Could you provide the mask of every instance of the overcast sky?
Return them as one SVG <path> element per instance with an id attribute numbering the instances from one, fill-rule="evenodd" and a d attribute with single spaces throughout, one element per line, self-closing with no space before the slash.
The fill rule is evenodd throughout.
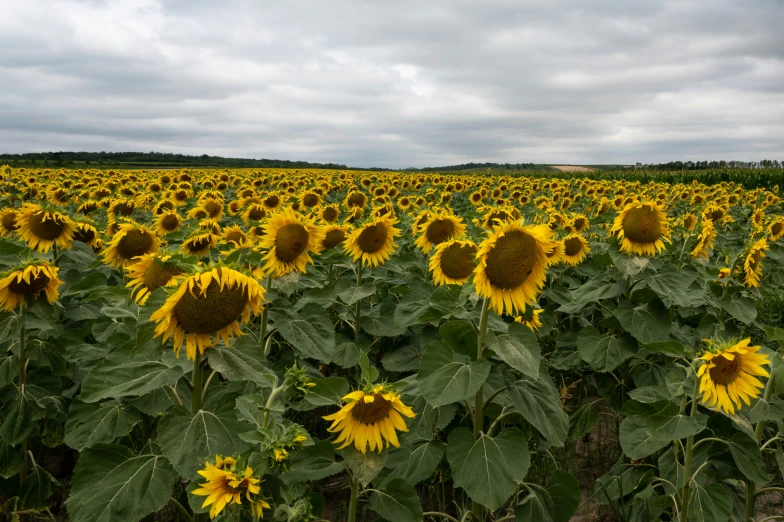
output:
<path id="1" fill-rule="evenodd" d="M 713 159 L 784 159 L 784 2 L 780 0 L 601 0 L 502 0 L 405 2 L 401 1 L 184 0 L 172 1 L 0 0 L 0 152 L 79 151 L 156 151 L 344 163 L 351 166 L 409 167 L 442 165 L 478 161 L 594 164 Z"/>

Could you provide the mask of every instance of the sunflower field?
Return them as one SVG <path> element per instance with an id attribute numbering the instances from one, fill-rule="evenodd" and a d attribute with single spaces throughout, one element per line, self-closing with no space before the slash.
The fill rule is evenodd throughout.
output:
<path id="1" fill-rule="evenodd" d="M 776 186 L 750 188 L 735 182 L 708 183 L 546 175 L 441 174 L 312 170 L 30 170 L 1 167 L 0 183 L 0 520 L 147 521 L 350 521 L 432 522 L 596 520 L 706 522 L 781 520 L 784 487 L 784 203 Z"/>

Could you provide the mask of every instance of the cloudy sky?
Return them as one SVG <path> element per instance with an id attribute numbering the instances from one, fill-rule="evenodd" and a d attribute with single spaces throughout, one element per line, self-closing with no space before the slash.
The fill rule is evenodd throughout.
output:
<path id="1" fill-rule="evenodd" d="M 0 0 L 0 153 L 64 150 L 153 151 L 334 162 L 357 166 L 405 167 L 442 165 L 478 161 L 591 164 L 713 159 L 784 159 L 784 3 L 780 0 L 597 0 L 357 1 L 57 0 Z"/>

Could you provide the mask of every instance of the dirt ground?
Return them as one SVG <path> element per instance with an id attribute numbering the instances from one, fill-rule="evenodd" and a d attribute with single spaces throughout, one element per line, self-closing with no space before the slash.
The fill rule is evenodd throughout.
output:
<path id="1" fill-rule="evenodd" d="M 572 165 L 551 165 L 551 167 L 559 170 L 563 172 L 593 172 L 597 169 L 587 167 Z"/>

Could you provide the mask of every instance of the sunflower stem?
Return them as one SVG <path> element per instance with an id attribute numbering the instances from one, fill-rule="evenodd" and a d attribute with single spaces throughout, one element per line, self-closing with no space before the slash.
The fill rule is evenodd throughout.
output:
<path id="1" fill-rule="evenodd" d="M 181 517 L 187 522 L 193 522 L 194 520 L 180 502 L 173 497 L 170 497 L 170 501 L 173 505 Z"/>
<path id="2" fill-rule="evenodd" d="M 202 354 L 198 347 L 197 347 L 193 365 L 192 380 L 191 401 L 192 413 L 195 415 L 202 408 L 202 386 L 203 370 L 201 364 L 202 358 Z"/>
<path id="3" fill-rule="evenodd" d="M 482 432 L 484 425 L 484 404 L 483 387 L 480 387 L 476 394 L 474 404 L 473 429 L 473 433 L 475 440 L 479 438 Z M 480 322 L 478 331 L 477 352 L 477 361 L 484 357 L 484 348 L 489 312 L 490 299 L 486 298 L 483 301 Z M 480 503 L 474 501 L 472 504 L 472 511 L 478 520 L 484 520 L 484 510 Z"/>
<path id="4" fill-rule="evenodd" d="M 682 508 L 680 509 L 682 522 L 687 522 L 688 516 L 688 508 L 690 489 L 690 483 L 692 479 L 691 472 L 692 455 L 694 444 L 694 436 L 690 435 L 687 439 L 687 443 L 684 453 L 684 484 L 681 497 Z M 694 418 L 697 412 L 697 398 L 699 382 L 695 374 L 695 384 L 693 389 L 690 416 Z"/>
<path id="5" fill-rule="evenodd" d="M 25 393 L 27 360 L 26 359 L 26 302 L 24 297 L 20 305 L 19 320 L 19 391 L 20 395 Z M 25 462 L 19 472 L 20 484 L 27 478 L 28 465 L 27 464 L 27 440 L 22 440 L 22 449 L 25 456 Z"/>
<path id="6" fill-rule="evenodd" d="M 753 522 L 756 508 L 756 486 L 755 481 L 747 480 L 746 503 L 746 508 L 745 519 Z M 766 385 L 762 401 L 768 402 L 772 393 L 774 386 L 774 375 L 771 374 Z M 755 438 L 758 445 L 761 441 L 766 423 L 765 420 L 760 420 L 755 427 Z"/>
<path id="7" fill-rule="evenodd" d="M 357 337 L 360 332 L 361 306 L 362 298 L 356 302 L 354 315 L 355 317 L 355 333 Z M 362 282 L 362 269 L 363 269 L 361 260 L 357 263 L 356 278 L 357 288 L 361 288 Z"/>
<path id="8" fill-rule="evenodd" d="M 59 250 L 58 246 L 56 242 L 54 242 L 53 245 L 53 263 L 55 267 L 59 267 Z"/>
<path id="9" fill-rule="evenodd" d="M 352 475 L 350 477 L 351 493 L 348 516 L 348 522 L 356 522 L 357 506 L 359 483 L 358 479 Z"/>

